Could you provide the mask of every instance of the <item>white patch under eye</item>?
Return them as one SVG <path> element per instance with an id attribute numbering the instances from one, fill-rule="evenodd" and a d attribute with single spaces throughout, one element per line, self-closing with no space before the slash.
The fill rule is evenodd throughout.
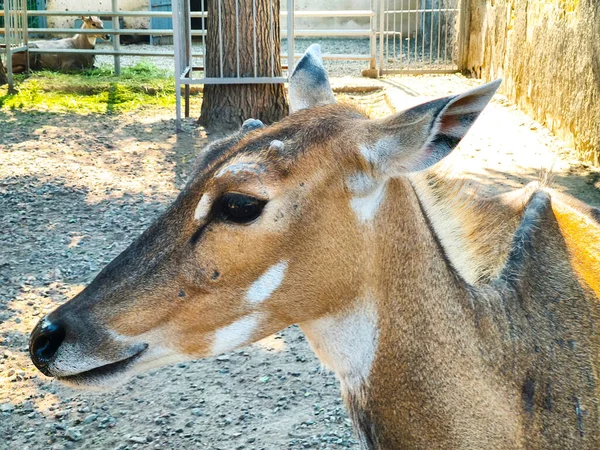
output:
<path id="1" fill-rule="evenodd" d="M 200 221 L 204 219 L 209 213 L 212 205 L 212 201 L 210 197 L 206 194 L 204 194 L 198 204 L 195 210 L 194 215 L 194 220 Z"/>
<path id="2" fill-rule="evenodd" d="M 288 261 L 282 261 L 272 266 L 265 272 L 251 285 L 246 294 L 246 299 L 251 303 L 256 304 L 261 303 L 268 299 L 273 293 L 277 289 L 279 288 L 283 281 L 288 265 Z"/>
<path id="3" fill-rule="evenodd" d="M 260 314 L 253 314 L 245 316 L 229 325 L 219 329 L 215 332 L 215 336 L 212 347 L 212 355 L 217 355 L 222 353 L 231 351 L 240 346 L 249 342 L 258 326 L 260 322 Z"/>
<path id="4" fill-rule="evenodd" d="M 385 189 L 387 185 L 387 182 L 381 182 L 372 187 L 369 192 L 363 195 L 356 195 L 349 201 L 360 222 L 367 223 L 373 220 L 385 195 Z"/>

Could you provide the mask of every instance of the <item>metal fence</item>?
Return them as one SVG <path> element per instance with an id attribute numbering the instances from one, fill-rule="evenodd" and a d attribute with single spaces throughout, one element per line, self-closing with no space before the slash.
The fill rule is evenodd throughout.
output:
<path id="1" fill-rule="evenodd" d="M 417 74 L 422 73 L 449 73 L 459 71 L 461 64 L 466 28 L 466 18 L 467 2 L 463 0 L 382 0 L 380 15 L 380 43 L 379 52 L 380 74 L 399 73 Z"/>
<path id="2" fill-rule="evenodd" d="M 18 42 L 19 45 L 12 44 L 12 53 L 19 51 L 29 51 L 33 53 L 74 54 L 114 55 L 115 74 L 119 74 L 121 65 L 120 56 L 174 57 L 177 51 L 143 50 L 120 47 L 120 36 L 173 36 L 182 29 L 163 29 L 123 28 L 120 23 L 120 18 L 145 17 L 152 19 L 171 19 L 180 11 L 188 10 L 185 22 L 195 19 L 205 21 L 207 16 L 206 11 L 189 11 L 189 6 L 184 8 L 185 0 L 176 0 L 172 1 L 173 11 L 121 11 L 117 0 L 111 0 L 111 11 L 94 11 L 28 10 L 26 0 L 6 0 L 4 11 L 0 11 L 0 18 L 6 16 L 44 19 L 51 16 L 69 16 L 73 17 L 94 15 L 112 20 L 103 32 L 112 36 L 112 49 L 55 49 L 35 48 L 27 49 L 27 27 L 18 29 L 9 24 L 0 30 L 0 36 L 4 35 L 5 42 Z M 294 48 L 294 37 L 326 37 L 369 38 L 369 52 L 365 54 L 323 54 L 325 60 L 362 60 L 368 62 L 371 69 L 376 67 L 376 0 L 367 0 L 371 7 L 366 10 L 334 11 L 294 11 L 294 1 L 286 0 L 287 10 L 281 12 L 281 24 L 287 24 L 284 32 L 288 51 L 281 51 L 284 69 L 290 65 L 289 48 Z M 334 17 L 357 18 L 367 18 L 371 24 L 368 29 L 311 29 L 299 30 L 294 28 L 293 17 L 316 18 Z M 197 68 L 203 71 L 206 29 L 197 30 L 187 26 L 185 41 L 190 43 L 191 58 L 199 59 L 202 63 Z M 29 28 L 30 32 L 40 35 L 54 35 L 97 34 L 96 30 L 85 30 L 74 28 Z M 201 51 L 192 51 L 191 38 L 202 39 L 203 44 Z M 194 84 L 216 82 L 220 81 L 185 76 L 186 79 L 194 79 Z M 12 73 L 7 54 L 6 58 L 11 86 L 12 88 Z M 45 24 L 46 20 L 39 20 L 39 24 Z M 295 54 L 293 58 L 300 58 L 300 54 Z M 287 29 L 293 30 L 292 34 L 288 33 Z M 252 82 L 245 78 L 243 82 Z M 225 79 L 224 83 L 233 82 Z M 204 0 L 204 2 L 219 0 Z M 286 81 L 282 79 L 275 82 Z M 184 24 L 180 19 L 179 24 Z M 197 69 L 196 76 L 200 73 Z"/>
<path id="3" fill-rule="evenodd" d="M 285 35 L 286 51 L 281 53 L 283 74 L 276 74 L 274 70 L 275 63 L 270 64 L 271 73 L 259 74 L 257 61 L 258 55 L 256 41 L 256 0 L 252 0 L 252 20 L 254 33 L 252 52 L 254 70 L 249 73 L 240 73 L 239 22 L 237 18 L 239 14 L 237 1 L 235 11 L 227 13 L 221 9 L 221 0 L 213 0 L 218 2 L 218 20 L 219 49 L 217 75 L 206 76 L 210 70 L 206 56 L 206 47 L 205 32 L 202 36 L 202 45 L 201 60 L 195 66 L 192 48 L 192 40 L 191 19 L 190 0 L 180 0 L 173 3 L 173 20 L 175 55 L 176 101 L 177 127 L 181 125 L 181 87 L 184 86 L 185 117 L 189 117 L 189 99 L 190 85 L 199 84 L 245 84 L 286 83 L 293 70 L 295 60 L 303 55 L 295 53 L 295 37 L 303 36 L 322 37 L 369 37 L 369 54 L 323 54 L 325 60 L 367 60 L 371 69 L 376 69 L 376 0 L 370 0 L 370 10 L 330 11 L 295 11 L 295 0 L 286 0 L 286 10 L 281 12 L 281 24 L 286 24 L 281 37 L 283 41 Z M 367 30 L 295 30 L 295 17 L 322 18 L 342 17 L 353 18 L 368 18 L 370 25 Z M 226 20 L 235 21 L 236 38 L 235 55 L 236 63 L 234 73 L 224 70 L 223 28 Z M 270 16 L 269 23 L 270 48 L 267 58 L 273 60 L 275 54 L 274 29 L 274 19 Z M 278 0 L 269 0 L 270 14 L 273 14 L 273 2 Z M 204 0 L 202 0 L 200 9 L 204 10 Z M 202 30 L 207 29 L 203 21 Z"/>
<path id="4" fill-rule="evenodd" d="M 192 84 L 284 83 L 293 69 L 295 59 L 302 56 L 294 53 L 295 37 L 340 37 L 369 39 L 369 52 L 364 54 L 323 54 L 325 60 L 367 60 L 371 69 L 377 68 L 379 74 L 398 73 L 441 73 L 454 72 L 462 67 L 466 31 L 468 27 L 467 0 L 367 0 L 370 9 L 337 11 L 295 11 L 295 0 L 285 0 L 286 10 L 280 12 L 280 23 L 285 25 L 286 51 L 281 51 L 283 74 L 274 74 L 240 73 L 239 64 L 236 73 L 225 73 L 223 69 L 223 48 L 221 44 L 219 59 L 220 71 L 215 75 L 207 76 L 206 41 L 206 2 L 217 2 L 221 6 L 221 0 L 202 0 L 201 11 L 190 11 L 190 0 L 172 0 L 172 12 L 163 10 L 168 7 L 161 2 L 161 10 L 135 11 L 119 11 L 119 0 L 111 0 L 111 11 L 27 11 L 27 0 L 5 0 L 4 11 L 0 11 L 0 16 L 5 16 L 5 27 L 0 29 L 0 34 L 4 34 L 9 88 L 13 83 L 11 57 L 16 51 L 28 51 L 32 53 L 72 53 L 114 56 L 115 73 L 120 74 L 120 56 L 174 57 L 178 126 L 181 119 L 181 87 L 184 88 L 186 118 L 189 113 L 189 91 Z M 60 49 L 28 48 L 28 19 L 52 16 L 85 16 L 90 15 L 111 18 L 110 27 L 106 27 L 104 33 L 112 36 L 112 49 Z M 311 18 L 344 18 L 368 20 L 369 29 L 329 29 L 301 30 L 295 29 L 294 19 L 298 17 Z M 123 49 L 120 45 L 121 35 L 173 36 L 174 51 Z M 152 19 L 172 19 L 172 29 L 122 28 L 119 20 L 130 17 L 146 17 Z M 34 28 L 37 34 L 97 34 L 97 29 L 49 28 Z M 238 23 L 238 1 L 251 2 L 254 6 L 257 0 L 236 0 L 236 11 L 221 11 L 218 19 L 220 38 L 223 20 L 234 20 Z M 202 45 L 200 51 L 194 51 L 191 40 L 195 37 L 201 39 Z M 202 21 L 201 30 L 191 28 L 192 19 Z M 254 68 L 258 64 L 255 44 L 254 49 Z M 274 58 L 274 40 L 269 58 Z M 268 0 L 272 4 L 283 0 Z M 274 22 L 271 17 L 271 37 Z"/>

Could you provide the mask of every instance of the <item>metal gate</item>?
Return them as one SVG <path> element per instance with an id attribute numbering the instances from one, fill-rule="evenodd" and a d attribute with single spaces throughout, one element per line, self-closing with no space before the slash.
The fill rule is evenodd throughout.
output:
<path id="1" fill-rule="evenodd" d="M 466 0 L 381 0 L 379 52 L 380 74 L 401 73 L 417 74 L 432 73 L 452 73 L 462 69 L 462 61 L 464 41 L 464 35 L 467 29 Z"/>

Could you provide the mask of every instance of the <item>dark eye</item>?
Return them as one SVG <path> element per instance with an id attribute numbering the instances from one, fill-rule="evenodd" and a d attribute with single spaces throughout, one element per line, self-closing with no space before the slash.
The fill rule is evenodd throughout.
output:
<path id="1" fill-rule="evenodd" d="M 229 221 L 235 223 L 248 223 L 259 217 L 267 201 L 257 199 L 251 196 L 235 193 L 226 193 L 218 200 L 218 209 L 217 211 L 223 220 Z"/>

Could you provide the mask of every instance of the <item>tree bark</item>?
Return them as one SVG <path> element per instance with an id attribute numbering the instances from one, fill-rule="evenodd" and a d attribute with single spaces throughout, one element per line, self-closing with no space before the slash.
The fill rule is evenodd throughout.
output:
<path id="1" fill-rule="evenodd" d="M 235 77 L 238 73 L 242 77 L 281 76 L 282 70 L 280 57 L 279 0 L 213 0 L 208 2 L 205 73 L 207 77 Z M 235 85 L 205 85 L 204 94 L 199 124 L 211 129 L 237 129 L 247 118 L 256 118 L 268 124 L 279 120 L 288 114 L 288 107 L 283 84 L 237 84 Z M 222 61 L 221 58 L 221 40 L 219 36 L 219 25 L 222 31 Z M 221 4 L 221 23 L 219 24 L 219 4 Z M 236 25 L 236 2 L 239 13 Z M 239 44 L 236 44 L 236 36 L 239 36 Z M 254 50 L 256 44 L 256 59 Z"/>

